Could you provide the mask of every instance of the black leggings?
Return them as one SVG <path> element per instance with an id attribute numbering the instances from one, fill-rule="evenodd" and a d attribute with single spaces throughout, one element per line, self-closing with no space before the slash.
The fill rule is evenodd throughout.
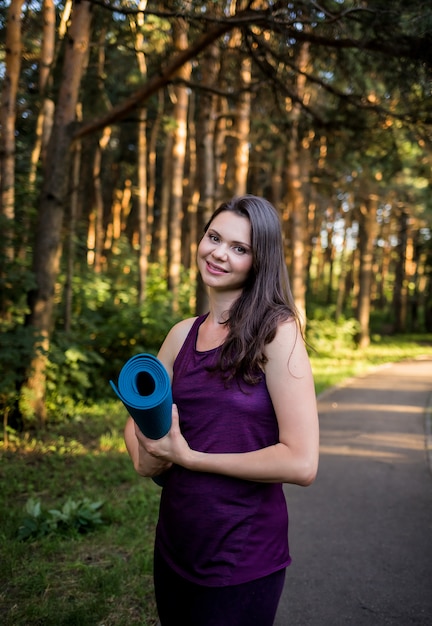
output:
<path id="1" fill-rule="evenodd" d="M 178 626 L 184 624 L 188 626 L 272 626 L 274 621 L 285 579 L 285 569 L 280 570 L 268 576 L 242 584 L 225 587 L 208 587 L 189 582 L 172 570 L 159 555 L 155 553 L 154 572 L 154 579 L 156 600 L 161 626 Z"/>

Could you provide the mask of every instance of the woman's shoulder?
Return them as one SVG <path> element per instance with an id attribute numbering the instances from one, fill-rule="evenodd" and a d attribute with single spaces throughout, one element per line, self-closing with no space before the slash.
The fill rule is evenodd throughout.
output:
<path id="1" fill-rule="evenodd" d="M 175 324 L 168 333 L 158 353 L 158 357 L 164 364 L 168 371 L 172 371 L 172 367 L 175 359 L 191 329 L 198 317 L 190 317 L 192 318 L 187 318 Z"/>
<path id="2" fill-rule="evenodd" d="M 279 353 L 284 353 L 288 350 L 293 350 L 297 344 L 303 345 L 304 343 L 303 337 L 298 320 L 293 316 L 280 320 L 277 324 L 273 340 L 266 344 L 265 352 L 267 357 L 275 356 Z"/>
<path id="3" fill-rule="evenodd" d="M 177 323 L 173 326 L 169 332 L 167 338 L 170 334 L 174 339 L 182 339 L 182 343 L 187 336 L 191 329 L 193 325 L 198 318 L 196 315 L 195 317 L 187 318 Z"/>
<path id="4" fill-rule="evenodd" d="M 294 318 L 290 318 L 278 324 L 275 337 L 270 343 L 266 345 L 265 352 L 267 359 L 265 370 L 267 376 L 273 376 L 278 377 L 281 371 L 288 366 L 288 371 L 295 376 L 302 376 L 304 372 L 309 371 L 310 367 L 309 359 L 304 338 L 298 320 Z"/>

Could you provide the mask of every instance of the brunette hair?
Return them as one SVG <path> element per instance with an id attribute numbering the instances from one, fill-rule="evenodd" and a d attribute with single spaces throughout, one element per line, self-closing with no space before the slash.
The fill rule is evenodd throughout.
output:
<path id="1" fill-rule="evenodd" d="M 221 204 L 215 211 L 205 227 L 205 233 L 215 217 L 226 210 L 247 218 L 251 227 L 251 244 L 253 259 L 252 267 L 240 297 L 231 306 L 226 323 L 229 329 L 227 337 L 221 349 L 217 368 L 221 370 L 227 381 L 239 376 L 250 384 L 256 384 L 261 378 L 262 370 L 267 360 L 264 351 L 265 345 L 274 339 L 279 322 L 291 319 L 295 322 L 299 320 L 291 291 L 284 253 L 280 218 L 272 204 L 264 198 L 252 195 L 243 195 Z"/>

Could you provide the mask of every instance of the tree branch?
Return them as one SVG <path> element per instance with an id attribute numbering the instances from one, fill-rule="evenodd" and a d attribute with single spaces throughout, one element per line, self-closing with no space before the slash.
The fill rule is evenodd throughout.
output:
<path id="1" fill-rule="evenodd" d="M 369 39 L 335 38 L 314 34 L 310 29 L 300 30 L 294 26 L 302 20 L 288 12 L 285 3 L 277 3 L 267 10 L 246 9 L 231 17 L 212 20 L 213 24 L 188 49 L 177 54 L 164 68 L 127 99 L 98 120 L 85 124 L 74 134 L 73 139 L 81 138 L 123 119 L 135 108 L 159 90 L 167 85 L 183 65 L 200 54 L 205 48 L 228 32 L 236 28 L 259 26 L 278 34 L 282 32 L 292 40 L 335 49 L 357 49 L 379 53 L 390 56 L 407 58 L 432 64 L 432 34 L 426 33 L 422 38 L 407 35 L 392 39 L 392 43 L 376 38 Z M 324 13 L 330 22 L 340 21 L 355 10 L 344 10 L 337 14 Z M 105 7 L 115 10 L 99 0 L 90 0 L 95 4 L 100 4 Z M 188 15 L 188 19 L 199 19 L 198 16 Z M 168 17 L 172 14 L 160 13 L 160 17 Z M 326 19 L 320 25 L 328 24 Z M 360 9 L 355 9 L 357 15 Z M 320 7 L 316 4 L 315 9 Z M 206 18 L 208 24 L 210 19 Z"/>

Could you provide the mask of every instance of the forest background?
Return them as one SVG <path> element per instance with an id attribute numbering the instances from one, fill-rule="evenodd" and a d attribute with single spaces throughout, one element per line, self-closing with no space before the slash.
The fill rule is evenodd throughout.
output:
<path id="1" fill-rule="evenodd" d="M 312 346 L 328 331 L 330 319 L 338 325 L 337 335 L 351 334 L 360 348 L 368 345 L 372 334 L 432 331 L 431 230 L 431 56 L 432 9 L 424 2 L 344 1 L 244 2 L 54 1 L 1 3 L 0 26 L 5 44 L 1 77 L 1 300 L 0 400 L 5 425 L 24 430 L 67 417 L 76 402 L 101 399 L 107 394 L 106 384 L 134 352 L 156 351 L 169 327 L 177 318 L 206 310 L 206 295 L 196 275 L 195 251 L 206 221 L 218 202 L 246 192 L 266 196 L 280 211 L 295 302 L 306 320 L 307 336 Z"/>
<path id="2" fill-rule="evenodd" d="M 4 421 L 0 449 L 0 621 L 5 624 L 155 624 L 157 620 L 151 588 L 151 546 L 160 488 L 134 475 L 121 434 L 126 414 L 108 387 L 128 358 L 141 351 L 155 353 L 174 321 L 206 310 L 206 296 L 196 272 L 195 249 L 208 217 L 221 201 L 242 193 L 267 196 L 280 213 L 293 292 L 304 319 L 318 391 L 372 363 L 422 354 L 430 349 L 432 326 L 432 237 L 431 172 L 432 5 L 422 0 L 378 0 L 153 2 L 146 0 L 0 1 L 0 228 L 0 412 Z"/>

